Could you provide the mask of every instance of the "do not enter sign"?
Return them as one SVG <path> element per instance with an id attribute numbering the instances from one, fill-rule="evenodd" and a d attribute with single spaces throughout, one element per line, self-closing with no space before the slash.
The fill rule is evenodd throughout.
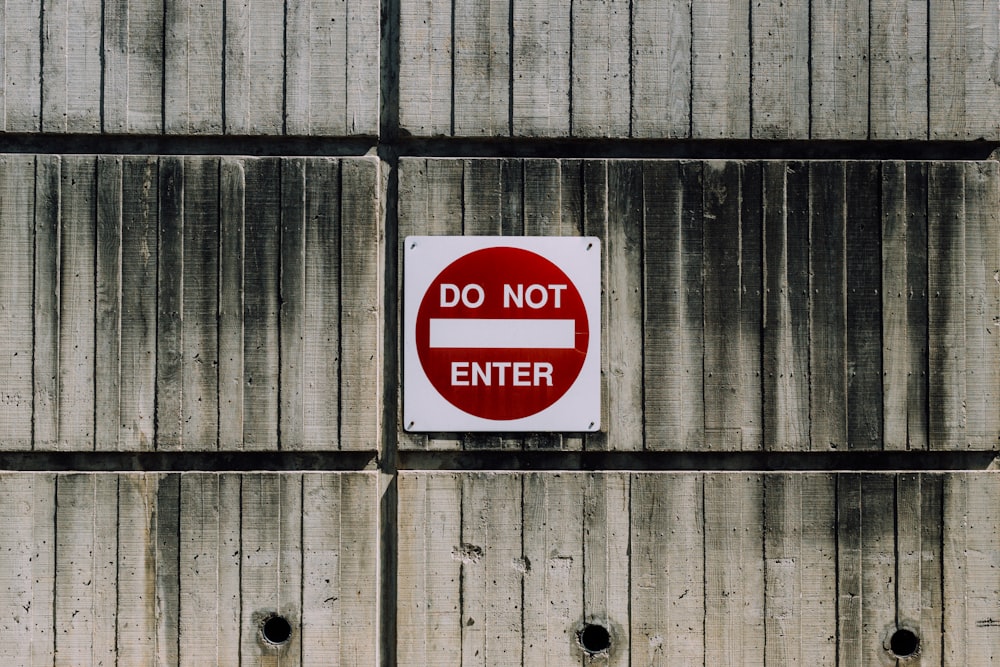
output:
<path id="1" fill-rule="evenodd" d="M 407 237 L 405 244 L 405 294 L 404 427 L 412 431 L 591 431 L 599 428 L 600 401 L 599 346 L 600 330 L 600 249 L 596 238 L 508 237 Z"/>

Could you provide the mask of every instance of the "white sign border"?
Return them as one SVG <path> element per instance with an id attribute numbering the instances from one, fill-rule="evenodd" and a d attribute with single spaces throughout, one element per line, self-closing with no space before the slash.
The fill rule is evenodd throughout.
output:
<path id="1" fill-rule="evenodd" d="M 404 239 L 403 318 L 403 429 L 409 432 L 595 432 L 600 430 L 601 398 L 601 241 L 595 237 L 463 236 L 409 236 Z M 527 250 L 546 258 L 562 270 L 578 290 L 584 305 L 590 327 L 588 350 L 579 375 L 568 391 L 551 406 L 531 416 L 510 420 L 491 420 L 472 415 L 457 408 L 440 395 L 427 378 L 419 361 L 415 339 L 417 312 L 424 295 L 435 278 L 451 263 L 470 252 L 490 247 L 509 247 Z"/>

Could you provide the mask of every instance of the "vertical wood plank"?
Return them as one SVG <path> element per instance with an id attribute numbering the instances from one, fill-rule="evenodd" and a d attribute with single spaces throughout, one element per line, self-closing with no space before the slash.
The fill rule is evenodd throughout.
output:
<path id="1" fill-rule="evenodd" d="M 118 548 L 117 653 L 118 664 L 141 664 L 170 665 L 178 663 L 177 625 L 179 606 L 178 590 L 179 506 L 179 475 L 128 474 L 119 476 Z"/>
<path id="2" fill-rule="evenodd" d="M 461 661 L 463 665 L 522 664 L 522 591 L 527 562 L 522 556 L 522 476 L 515 474 L 469 473 L 462 476 L 462 508 L 460 545 L 462 613 Z"/>
<path id="3" fill-rule="evenodd" d="M 609 266 L 608 239 L 610 238 L 609 213 L 608 160 L 585 160 L 581 166 L 582 225 L 584 234 L 599 238 L 603 251 L 601 257 L 601 273 L 603 282 L 609 279 Z M 608 365 L 610 357 L 609 350 L 609 335 L 602 335 L 601 340 L 601 423 L 606 425 L 610 422 Z M 607 450 L 607 435 L 603 432 L 584 435 L 584 444 L 585 449 Z M 603 289 L 601 297 L 601 313 L 600 318 L 603 323 L 610 323 L 610 296 L 607 289 Z M 604 324 L 604 333 L 608 333 L 608 325 Z M 524 189 L 530 192 L 527 182 Z"/>
<path id="4" fill-rule="evenodd" d="M 881 187 L 882 199 L 881 222 L 881 258 L 882 311 L 881 330 L 884 373 L 882 380 L 884 427 L 883 447 L 887 450 L 904 450 L 908 448 L 908 377 L 915 369 L 910 368 L 909 323 L 908 247 L 907 170 L 903 162 L 887 162 L 882 164 Z"/>
<path id="5" fill-rule="evenodd" d="M 158 214 L 156 318 L 155 428 L 157 449 L 176 450 L 182 447 L 182 396 L 184 343 L 181 316 L 184 303 L 184 162 L 183 158 L 166 157 L 161 159 L 159 171 L 159 207 Z"/>
<path id="6" fill-rule="evenodd" d="M 305 242 L 306 220 L 305 198 L 306 194 L 306 160 L 301 158 L 286 158 L 281 161 L 280 299 L 279 322 L 280 357 L 279 390 L 280 403 L 278 432 L 279 448 L 286 450 L 302 449 L 305 443 L 305 415 L 304 402 L 307 390 L 304 381 L 308 363 L 305 354 Z"/>
<path id="7" fill-rule="evenodd" d="M 763 447 L 763 430 L 764 426 L 762 349 L 764 318 L 764 245 L 762 164 L 744 163 L 741 167 L 741 194 L 740 263 L 741 281 L 740 304 L 740 340 L 741 380 L 743 389 L 742 450 L 760 451 Z"/>
<path id="8" fill-rule="evenodd" d="M 741 295 L 741 210 L 740 165 L 735 162 L 710 162 L 703 165 L 704 191 L 703 271 L 704 281 L 704 368 L 703 373 L 704 391 L 705 449 L 717 451 L 742 450 L 742 427 L 744 416 L 744 389 L 742 384 Z"/>
<path id="9" fill-rule="evenodd" d="M 347 134 L 377 136 L 379 132 L 380 100 L 381 52 L 375 37 L 381 34 L 382 25 L 381 4 L 376 0 L 350 0 L 347 5 L 347 19 L 346 34 L 348 39 L 346 58 L 347 82 L 345 120 Z M 323 99 L 321 104 L 329 104 L 329 99 Z"/>
<path id="10" fill-rule="evenodd" d="M 454 4 L 454 134 L 461 136 L 503 136 L 510 134 L 510 63 L 511 43 L 510 20 L 511 3 L 507 0 L 457 0 Z"/>
<path id="11" fill-rule="evenodd" d="M 180 476 L 180 516 L 199 518 L 180 522 L 179 578 L 180 608 L 178 625 L 179 664 L 192 667 L 207 664 L 239 664 L 241 598 L 240 589 L 241 542 L 241 477 L 234 474 L 191 473 Z"/>
<path id="12" fill-rule="evenodd" d="M 66 156 L 63 160 L 60 206 L 61 211 L 59 286 L 61 311 L 59 319 L 59 439 L 57 448 L 79 450 L 93 449 L 95 433 L 95 338 L 96 316 L 95 308 L 96 208 L 96 158 L 83 156 Z"/>
<path id="13" fill-rule="evenodd" d="M 965 170 L 960 163 L 931 163 L 928 175 L 928 332 L 929 361 L 928 392 L 929 414 L 929 445 L 931 449 L 966 449 L 966 426 L 965 411 L 966 389 L 965 264 L 966 244 L 965 233 L 966 223 Z"/>
<path id="14" fill-rule="evenodd" d="M 836 581 L 836 481 L 833 475 L 774 474 L 764 476 L 764 544 L 766 631 L 765 664 L 805 664 L 832 667 L 837 660 L 836 634 L 830 631 L 837 621 Z"/>
<path id="15" fill-rule="evenodd" d="M 461 504 L 462 484 L 457 474 L 404 473 L 398 476 L 399 492 L 398 553 L 397 589 L 398 593 L 396 650 L 398 663 L 417 665 L 453 664 L 460 654 L 462 636 L 460 598 L 457 583 L 461 578 L 461 527 L 462 523 Z"/>
<path id="16" fill-rule="evenodd" d="M 609 450 L 637 451 L 643 449 L 643 431 L 642 286 L 643 186 L 642 164 L 632 161 L 613 161 L 608 163 L 608 234 L 603 248 L 607 258 L 607 272 L 606 287 L 608 303 L 607 335 L 608 339 L 608 419 L 605 423 L 606 445 Z"/>
<path id="17" fill-rule="evenodd" d="M 346 103 L 349 73 L 348 66 L 349 31 L 347 2 L 333 3 L 311 0 L 307 2 L 295 2 L 287 5 L 285 20 L 286 37 L 285 44 L 285 122 L 287 134 L 298 135 L 324 134 L 343 135 L 347 129 Z"/>
<path id="18" fill-rule="evenodd" d="M 246 257 L 247 244 L 246 235 L 246 175 L 244 160 L 237 158 L 221 158 L 220 163 L 220 198 L 219 243 L 220 247 L 218 344 L 219 348 L 219 448 L 227 450 L 243 449 L 245 439 L 246 375 L 245 353 L 246 349 L 245 301 Z"/>
<path id="19" fill-rule="evenodd" d="M 82 665 L 114 664 L 116 652 L 117 598 L 117 554 L 118 476 L 109 474 L 74 474 L 59 477 L 56 484 L 55 585 L 55 652 L 59 659 Z"/>
<path id="20" fill-rule="evenodd" d="M 996 209 L 996 202 L 1000 200 L 1000 173 L 994 161 L 965 164 L 966 206 L 965 300 L 966 389 L 967 444 L 970 449 L 995 450 L 1000 446 L 1000 410 L 996 407 L 1000 396 L 1000 216 Z"/>
<path id="21" fill-rule="evenodd" d="M 224 4 L 225 14 L 223 21 L 225 50 L 224 55 L 224 129 L 227 134 L 280 134 L 283 130 L 285 67 L 284 47 L 285 30 L 275 29 L 285 23 L 285 3 L 281 0 L 256 0 L 252 2 L 228 2 Z M 219 40 L 220 32 L 214 36 Z"/>
<path id="22" fill-rule="evenodd" d="M 246 181 L 244 236 L 245 245 L 243 282 L 244 286 L 243 313 L 244 333 L 243 448 L 247 450 L 276 450 L 278 446 L 279 321 L 278 314 L 280 299 L 280 162 L 275 157 L 243 161 Z"/>
<path id="23" fill-rule="evenodd" d="M 101 53 L 102 37 L 102 9 L 100 4 L 76 0 L 47 0 L 42 14 L 42 130 L 48 132 L 100 132 L 102 128 L 101 90 L 103 58 Z M 33 32 L 35 23 L 31 21 L 18 29 Z"/>
<path id="24" fill-rule="evenodd" d="M 186 157 L 184 166 L 183 201 L 183 252 L 182 307 L 181 314 L 183 379 L 182 388 L 182 443 L 185 449 L 211 450 L 218 448 L 218 304 L 219 256 L 219 164 L 218 158 Z"/>
<path id="25" fill-rule="evenodd" d="M 941 587 L 942 555 L 941 551 L 942 511 L 941 499 L 942 476 L 931 474 L 902 474 L 897 477 L 896 515 L 897 519 L 896 557 L 898 598 L 896 602 L 897 626 L 920 632 L 920 664 L 941 665 L 942 608 Z"/>
<path id="26" fill-rule="evenodd" d="M 683 374 L 683 355 L 690 346 L 688 338 L 691 328 L 684 326 L 681 294 L 684 268 L 681 252 L 681 221 L 686 198 L 691 195 L 682 186 L 679 165 L 673 162 L 650 162 L 643 166 L 644 225 L 643 258 L 644 320 L 643 324 L 645 443 L 646 449 L 657 450 L 688 446 L 687 436 L 699 417 L 686 411 L 683 400 L 691 390 L 691 378 Z"/>
<path id="27" fill-rule="evenodd" d="M 585 477 L 577 474 L 540 473 L 525 475 L 523 482 L 523 556 L 532 566 L 524 575 L 523 602 L 523 664 L 542 666 L 564 664 L 575 640 L 570 630 L 580 621 L 584 607 L 583 592 L 583 523 L 581 512 L 584 500 Z"/>
<path id="28" fill-rule="evenodd" d="M 848 368 L 847 350 L 848 328 L 848 276 L 846 230 L 848 225 L 845 164 L 841 162 L 818 162 L 810 164 L 809 217 L 810 311 L 809 353 L 810 401 L 810 431 L 812 447 L 819 449 L 845 448 L 848 441 Z"/>
<path id="29" fill-rule="evenodd" d="M 846 163 L 847 204 L 846 237 L 847 364 L 848 368 L 847 399 L 848 442 L 851 449 L 881 449 L 883 440 L 882 382 L 883 362 L 881 348 L 882 332 L 881 259 L 878 249 L 882 246 L 880 216 L 880 168 L 877 162 L 851 162 Z"/>
<path id="30" fill-rule="evenodd" d="M 24 29 L 28 26 L 35 28 L 41 25 L 42 0 L 19 0 L 5 5 L 3 14 L 0 18 L 0 35 L 2 35 L 3 79 L 0 85 L 0 125 L 5 132 L 36 132 L 40 130 L 41 114 L 42 35 L 38 29 Z"/>
<path id="31" fill-rule="evenodd" d="M 1000 657 L 1000 637 L 996 630 L 996 611 L 1000 602 L 1000 506 L 1000 488 L 995 475 L 987 472 L 976 472 L 967 475 L 967 495 L 966 548 L 964 554 L 955 554 L 957 558 L 945 567 L 955 562 L 960 567 L 964 563 L 966 614 L 966 624 L 959 636 L 966 639 L 968 664 L 994 664 Z M 962 525 L 949 522 L 951 531 L 962 530 Z M 949 624 L 945 628 L 945 634 L 958 629 Z"/>
<path id="32" fill-rule="evenodd" d="M 304 254 L 304 296 L 304 332 L 303 447 L 307 449 L 322 449 L 341 445 L 339 428 L 341 379 L 340 349 L 341 331 L 340 301 L 342 290 L 342 260 L 341 239 L 343 223 L 341 215 L 342 207 L 341 166 L 338 160 L 315 160 L 306 163 Z"/>
<path id="33" fill-rule="evenodd" d="M 400 54 L 399 101 L 399 121 L 402 129 L 418 136 L 433 136 L 452 134 L 453 89 L 453 3 L 449 0 L 409 0 L 400 4 L 399 31 Z"/>
<path id="34" fill-rule="evenodd" d="M 972 0 L 963 0 L 944 4 L 934 3 L 929 6 L 929 68 L 930 90 L 935 92 L 929 99 L 930 139 L 976 139 L 996 136 L 1000 113 L 1000 93 L 997 89 L 997 73 L 994 64 L 1000 55 L 1000 7 Z"/>
<path id="35" fill-rule="evenodd" d="M 155 444 L 156 338 L 157 307 L 158 207 L 159 193 L 158 162 L 156 158 L 125 156 L 122 165 L 122 257 L 121 330 L 120 427 L 117 446 L 123 451 L 152 450 Z"/>
<path id="36" fill-rule="evenodd" d="M 808 312 L 803 312 L 801 292 L 808 289 L 808 280 L 802 277 L 803 253 L 808 253 L 808 221 L 797 217 L 788 204 L 806 193 L 808 170 L 801 165 L 777 162 L 764 164 L 763 185 L 764 210 L 765 288 L 763 353 L 764 448 L 768 450 L 803 450 L 808 448 L 809 432 L 808 352 L 809 348 Z M 796 240 L 806 240 L 800 247 Z"/>
<path id="37" fill-rule="evenodd" d="M 400 160 L 399 191 L 399 258 L 405 257 L 403 244 L 407 235 L 461 235 L 463 221 L 454 212 L 462 210 L 462 187 L 464 163 L 459 160 L 409 158 Z M 399 445 L 400 449 L 459 449 L 461 444 L 453 438 L 432 438 L 426 435 L 405 433 L 405 414 L 401 409 L 404 419 Z M 402 271 L 399 271 L 398 294 L 402 295 Z M 398 380 L 398 386 L 402 387 L 402 376 Z M 401 404 L 403 392 L 398 392 Z M 400 312 L 404 305 L 400 299 Z"/>
<path id="38" fill-rule="evenodd" d="M 705 447 L 704 318 L 704 214 L 703 165 L 695 162 L 681 163 L 679 175 L 684 193 L 680 224 L 681 281 L 679 289 L 683 334 L 681 369 L 684 385 L 682 396 L 682 410 L 686 416 L 680 445 L 685 449 L 700 449 Z"/>
<path id="39" fill-rule="evenodd" d="M 925 139 L 928 135 L 928 3 L 893 0 L 886 2 L 870 2 L 870 100 L 869 105 L 870 139 Z"/>
<path id="40" fill-rule="evenodd" d="M 691 133 L 693 138 L 748 138 L 751 132 L 750 81 L 750 21 L 751 3 L 747 0 L 710 0 L 691 3 L 692 19 L 692 52 Z"/>
<path id="41" fill-rule="evenodd" d="M 35 157 L 12 156 L 0 158 L 0 449 L 31 450 L 33 434 L 33 382 L 34 262 L 35 237 L 32 222 L 35 203 Z"/>
<path id="42" fill-rule="evenodd" d="M 764 565 L 760 558 L 763 551 L 763 481 L 760 475 L 734 474 L 711 474 L 705 476 L 704 486 L 705 548 L 705 636 L 706 664 L 764 665 Z"/>
<path id="43" fill-rule="evenodd" d="M 638 473 L 631 476 L 630 637 L 633 664 L 667 667 L 674 665 L 705 664 L 705 568 L 704 551 L 705 525 L 703 476 L 696 474 L 670 474 Z"/>
<path id="44" fill-rule="evenodd" d="M 95 449 L 118 451 L 121 419 L 122 339 L 123 249 L 123 163 L 121 157 L 101 156 L 97 158 L 96 266 L 96 323 L 95 378 L 93 389 L 95 396 Z"/>
<path id="45" fill-rule="evenodd" d="M 809 50 L 810 73 L 811 138 L 864 139 L 869 136 L 869 95 L 870 13 L 869 2 L 856 0 L 820 0 L 810 3 L 809 20 L 811 29 Z"/>
<path id="46" fill-rule="evenodd" d="M 0 647 L 0 656 L 13 664 L 31 666 L 52 665 L 54 661 L 54 633 L 55 531 L 55 477 L 47 474 L 11 473 L 0 476 L 0 504 L 6 511 L 5 521 L 0 524 L 0 586 L 6 593 L 0 600 L 0 626 L 6 639 Z"/>
<path id="47" fill-rule="evenodd" d="M 103 4 L 103 132 L 160 134 L 163 125 L 164 7 L 162 3 L 146 2 L 109 2 Z"/>
<path id="48" fill-rule="evenodd" d="M 378 219 L 378 161 L 374 158 L 343 160 L 341 168 L 341 288 L 340 309 L 341 331 L 341 405 L 340 444 L 342 449 L 375 451 L 380 443 L 382 414 L 381 389 L 381 319 L 382 269 L 381 262 L 383 238 Z"/>
<path id="49" fill-rule="evenodd" d="M 628 137 L 630 128 L 630 119 L 624 110 L 629 107 L 631 90 L 630 17 L 631 3 L 624 0 L 601 0 L 597 2 L 578 3 L 574 5 L 571 18 L 572 96 L 570 127 L 574 136 L 585 137 Z"/>
<path id="50" fill-rule="evenodd" d="M 571 4 L 558 0 L 513 0 L 513 15 L 512 134 L 516 136 L 541 137 L 556 137 L 570 135 L 572 129 L 570 120 L 571 84 Z"/>
<path id="51" fill-rule="evenodd" d="M 785 3 L 755 5 L 751 17 L 751 41 L 753 45 L 751 68 L 751 103 L 753 111 L 751 134 L 753 138 L 768 139 L 807 139 L 810 131 L 810 110 L 805 101 L 810 99 L 810 51 L 809 47 L 810 27 L 810 0 L 791 0 Z"/>
<path id="52" fill-rule="evenodd" d="M 692 113 L 691 105 L 692 83 L 691 55 L 692 51 L 692 4 L 685 0 L 657 0 L 653 2 L 632 3 L 632 81 L 631 132 L 633 137 L 652 138 L 687 138 L 691 133 Z"/>
<path id="53" fill-rule="evenodd" d="M 376 538 L 376 489 L 374 476 L 367 474 L 324 474 L 303 474 L 302 537 L 302 658 L 304 662 L 328 665 L 374 664 L 376 647 L 376 573 L 377 569 Z"/>
<path id="54" fill-rule="evenodd" d="M 611 649 L 606 656 L 597 655 L 587 660 L 594 664 L 621 667 L 630 665 L 630 637 L 628 633 L 630 614 L 630 576 L 631 494 L 630 475 L 626 473 L 592 473 L 585 475 L 583 514 L 583 568 L 584 574 L 583 597 L 585 622 L 596 623 L 609 630 L 611 637 Z"/>
<path id="55" fill-rule="evenodd" d="M 195 0 L 174 0 L 165 4 L 164 35 L 164 131 L 168 134 L 220 134 L 223 130 L 223 40 L 218 38 L 224 31 L 223 3 L 202 4 Z"/>
<path id="56" fill-rule="evenodd" d="M 907 383 L 907 436 L 909 449 L 927 449 L 929 432 L 928 423 L 928 365 L 929 361 L 928 308 L 928 165 L 924 163 L 908 163 L 907 168 L 907 281 L 909 286 L 907 309 L 908 346 L 910 371 Z"/>
<path id="57" fill-rule="evenodd" d="M 284 664 L 301 664 L 302 536 L 302 475 L 284 474 L 254 474 L 244 476 L 242 489 L 240 590 L 241 628 L 240 654 L 242 661 L 252 661 L 263 666 L 278 666 Z M 279 647 L 268 646 L 261 633 L 262 624 L 273 614 L 286 619 L 293 629 L 289 642 Z"/>
<path id="58" fill-rule="evenodd" d="M 56 447 L 59 439 L 59 337 L 61 305 L 60 281 L 61 187 L 61 160 L 56 156 L 38 156 L 35 167 L 34 254 L 34 333 L 33 376 L 34 397 L 33 410 L 35 447 L 39 449 L 51 449 Z"/>

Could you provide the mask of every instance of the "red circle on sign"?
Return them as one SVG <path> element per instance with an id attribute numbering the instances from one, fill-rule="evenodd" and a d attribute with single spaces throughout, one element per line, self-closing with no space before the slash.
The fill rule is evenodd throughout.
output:
<path id="1" fill-rule="evenodd" d="M 560 268 L 543 256 L 520 248 L 494 247 L 474 251 L 452 262 L 432 281 L 421 302 L 416 319 L 415 342 L 420 363 L 431 384 L 452 406 L 477 417 L 493 420 L 514 420 L 534 415 L 550 407 L 570 389 L 583 367 L 589 344 L 589 327 L 586 309 L 578 290 Z"/>

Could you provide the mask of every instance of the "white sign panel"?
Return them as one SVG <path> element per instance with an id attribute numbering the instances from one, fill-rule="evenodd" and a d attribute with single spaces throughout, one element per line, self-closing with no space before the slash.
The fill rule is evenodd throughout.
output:
<path id="1" fill-rule="evenodd" d="M 407 431 L 595 431 L 600 429 L 600 339 L 601 267 L 599 239 L 592 237 L 439 237 L 407 236 L 404 248 L 404 326 L 403 425 Z"/>

